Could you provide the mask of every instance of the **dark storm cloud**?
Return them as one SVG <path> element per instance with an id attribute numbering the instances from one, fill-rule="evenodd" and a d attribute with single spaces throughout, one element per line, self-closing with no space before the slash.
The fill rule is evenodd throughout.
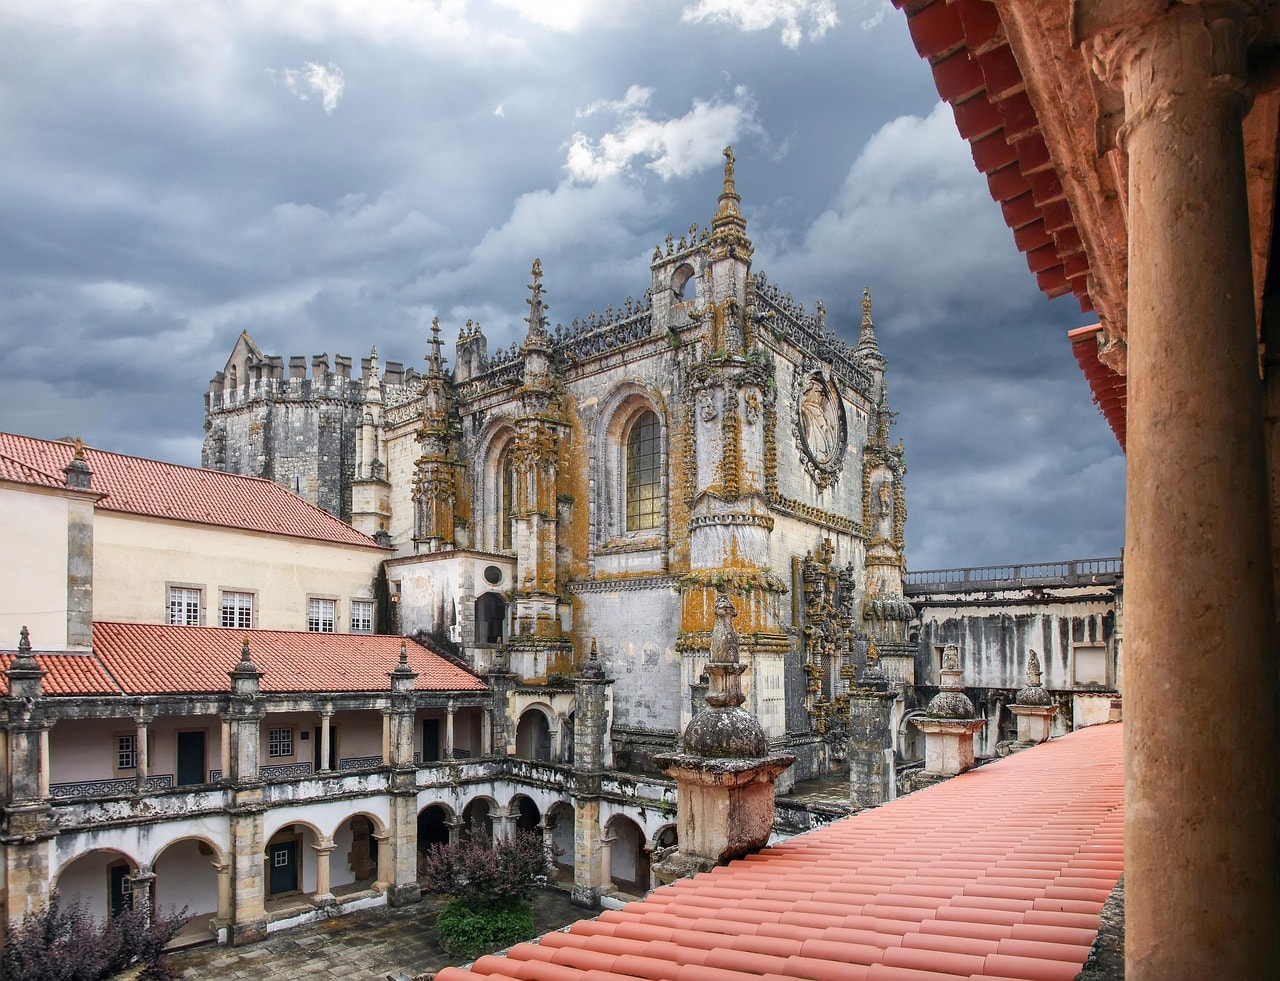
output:
<path id="1" fill-rule="evenodd" d="M 440 315 L 447 338 L 468 318 L 482 322 L 495 347 L 520 337 L 531 260 L 542 257 L 552 319 L 565 323 L 645 290 L 653 245 L 714 214 L 723 145 L 732 141 L 757 267 L 810 308 L 823 297 L 831 327 L 855 337 L 862 286 L 869 286 L 910 467 L 908 545 L 913 568 L 1112 553 L 1121 545 L 1123 461 L 1072 360 L 1063 335 L 1084 320 L 1069 301 L 1043 300 L 909 41 L 902 16 L 878 0 L 669 0 L 665 3 L 420 0 L 358 5 L 342 0 L 107 4 L 57 0 L 0 13 L 0 259 L 7 273 L 0 282 L 0 428 L 46 437 L 75 433 L 104 448 L 197 463 L 204 391 L 242 329 L 271 354 L 365 354 L 374 343 L 383 357 L 418 364 L 431 316 Z"/>

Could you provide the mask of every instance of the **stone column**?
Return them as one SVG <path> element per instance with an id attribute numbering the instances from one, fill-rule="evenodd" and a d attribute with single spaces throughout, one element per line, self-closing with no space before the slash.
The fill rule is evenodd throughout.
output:
<path id="1" fill-rule="evenodd" d="M 1076 13 L 1101 75 L 1124 92 L 1129 173 L 1128 474 L 1127 478 L 1125 727 L 1126 783 L 1126 974 L 1131 980 L 1277 976 L 1277 768 L 1274 764 L 1277 681 L 1272 567 L 1241 119 L 1247 107 L 1245 14 L 1259 3 L 1109 4 L 1093 0 Z"/>
<path id="2" fill-rule="evenodd" d="M 616 887 L 612 879 L 612 847 L 616 839 L 612 833 L 607 831 L 601 837 L 599 842 L 600 854 L 600 874 L 599 885 L 601 893 L 613 892 Z"/>
<path id="3" fill-rule="evenodd" d="M 326 706 L 321 715 L 321 738 L 319 771 L 328 771 L 330 767 L 331 747 L 331 721 L 333 713 L 331 707 Z"/>
<path id="4" fill-rule="evenodd" d="M 128 885 L 131 908 L 144 911 L 149 919 L 153 908 L 153 890 L 156 876 L 150 866 L 142 866 L 129 876 Z"/>
<path id="5" fill-rule="evenodd" d="M 894 797 L 893 789 L 889 785 L 890 774 L 886 769 L 885 750 L 892 748 L 892 733 L 890 723 L 891 710 L 898 693 L 882 682 L 857 685 L 849 695 L 849 729 L 848 756 L 851 804 L 863 807 L 874 807 Z"/>
<path id="6" fill-rule="evenodd" d="M 146 792 L 149 773 L 149 751 L 148 747 L 149 721 L 146 716 L 140 716 L 135 720 L 136 730 L 136 765 L 135 769 L 136 789 L 137 793 L 142 794 Z"/>
<path id="7" fill-rule="evenodd" d="M 17 921 L 48 902 L 51 842 L 57 834 L 47 796 L 47 753 L 49 720 L 45 716 L 42 680 L 45 672 L 34 659 L 26 627 L 21 629 L 17 655 L 6 672 L 10 696 L 0 710 L 6 714 L 6 739 L 0 741 L 0 751 L 7 750 L 8 758 L 0 768 L 0 803 L 7 816 L 5 845 L 0 851 L 6 888 L 0 900 L 0 935 L 6 934 L 9 920 Z"/>
<path id="8" fill-rule="evenodd" d="M 458 844 L 461 840 L 460 835 L 461 829 L 465 826 L 460 818 L 456 817 L 444 822 L 448 832 L 448 844 L 453 845 Z"/>
<path id="9" fill-rule="evenodd" d="M 456 710 L 454 701 L 450 699 L 447 704 L 446 717 L 446 726 L 444 752 L 444 760 L 452 760 L 454 757 L 455 733 L 455 712 Z"/>
<path id="10" fill-rule="evenodd" d="M 55 720 L 46 720 L 40 729 L 40 763 L 38 789 L 38 793 L 41 798 L 49 797 L 50 777 L 50 731 Z"/>
<path id="11" fill-rule="evenodd" d="M 217 876 L 217 910 L 213 925 L 215 931 L 227 928 L 231 921 L 232 897 L 232 865 L 227 862 L 212 862 Z"/>
<path id="12" fill-rule="evenodd" d="M 543 848 L 547 863 L 548 881 L 555 881 L 558 877 L 558 870 L 555 859 L 554 848 L 554 825 L 549 823 L 547 817 L 544 813 L 537 828 L 542 838 Z"/>
<path id="13" fill-rule="evenodd" d="M 222 782 L 229 782 L 231 771 L 231 722 L 227 715 L 220 716 L 221 728 L 220 758 Z"/>
<path id="14" fill-rule="evenodd" d="M 257 670 L 251 659 L 248 638 L 246 634 L 240 660 L 230 674 L 232 692 L 228 712 L 228 765 L 223 777 L 231 787 L 228 809 L 231 843 L 232 897 L 228 930 L 229 943 L 236 946 L 264 939 L 267 935 L 265 859 L 266 841 L 263 818 L 266 808 L 259 769 L 260 725 L 265 709 L 260 699 L 260 680 L 263 673 Z"/>
<path id="15" fill-rule="evenodd" d="M 602 874 L 602 867 L 605 863 L 604 849 L 601 842 L 600 813 L 600 803 L 598 794 L 587 796 L 575 794 L 574 799 L 575 826 L 574 831 L 574 884 L 570 893 L 573 904 L 594 909 L 598 904 Z"/>
<path id="16" fill-rule="evenodd" d="M 330 890 L 331 871 L 330 860 L 335 847 L 333 839 L 327 836 L 322 838 L 312 846 L 316 854 L 316 885 L 313 900 L 314 904 L 320 907 L 333 905 L 336 901 Z"/>
<path id="17" fill-rule="evenodd" d="M 387 892 L 389 905 L 399 906 L 418 901 L 421 895 L 417 880 L 417 768 L 414 761 L 416 699 L 414 692 L 417 675 L 408 663 L 407 643 L 402 642 L 399 664 L 389 675 L 391 688 L 390 707 L 386 718 L 388 726 L 390 821 L 387 833 L 375 836 L 379 842 L 378 875 L 379 887 Z"/>
<path id="18" fill-rule="evenodd" d="M 482 744 L 481 747 L 481 755 L 488 758 L 492 753 L 492 744 L 493 714 L 491 709 L 487 707 L 483 711 L 483 717 L 481 735 Z"/>

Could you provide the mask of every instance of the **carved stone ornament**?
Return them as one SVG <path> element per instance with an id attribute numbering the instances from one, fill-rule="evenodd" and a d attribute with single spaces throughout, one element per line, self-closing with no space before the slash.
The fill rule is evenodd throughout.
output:
<path id="1" fill-rule="evenodd" d="M 846 453 L 848 438 L 847 422 L 843 403 L 834 376 L 820 369 L 810 369 L 797 374 L 793 393 L 794 431 L 802 462 L 810 476 L 821 490 L 827 488 L 841 473 Z"/>

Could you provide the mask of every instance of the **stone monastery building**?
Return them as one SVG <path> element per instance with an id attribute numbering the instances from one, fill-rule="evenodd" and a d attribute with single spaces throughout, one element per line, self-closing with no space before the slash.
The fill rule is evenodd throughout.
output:
<path id="1" fill-rule="evenodd" d="M 208 394 L 204 466 L 273 479 L 392 547 L 387 569 L 401 633 L 448 639 L 475 670 L 514 686 L 514 703 L 544 706 L 551 759 L 567 759 L 574 702 L 569 679 L 593 646 L 611 683 L 611 763 L 644 770 L 651 753 L 669 750 L 698 703 L 717 589 L 733 599 L 746 659 L 748 704 L 778 748 L 799 758 L 787 782 L 825 775 L 843 758 L 850 687 L 872 644 L 895 678 L 912 680 L 906 624 L 914 613 L 902 596 L 905 464 L 902 444 L 892 445 L 885 371 L 865 293 L 860 337 L 852 349 L 825 326 L 823 308 L 812 316 L 756 271 L 735 185 L 733 152 L 727 149 L 724 182 L 713 221 L 654 250 L 645 295 L 565 328 L 548 322 L 540 263 L 533 265 L 527 335 L 519 348 L 489 352 L 482 329 L 468 322 L 457 337 L 453 370 L 446 370 L 436 322 L 423 376 L 369 358 L 357 380 L 345 359 L 290 359 L 264 357 L 244 334 Z"/>
<path id="2" fill-rule="evenodd" d="M 1105 718 L 1117 680 L 1119 560 L 1071 566 L 1056 594 L 1044 568 L 1015 570 L 995 584 L 925 573 L 904 596 L 904 447 L 893 443 L 884 368 L 865 292 L 859 338 L 852 348 L 754 270 L 729 150 L 713 222 L 655 249 L 645 296 L 566 328 L 548 322 L 540 263 L 534 261 L 524 344 L 492 353 L 478 325 L 463 327 L 448 371 L 436 322 L 423 375 L 371 356 L 354 379 L 349 360 L 267 358 L 244 333 L 208 393 L 203 470 L 3 433 L 0 437 L 0 926 L 42 904 L 53 889 L 82 896 L 97 916 L 140 897 L 191 909 L 194 932 L 236 944 L 333 912 L 417 900 L 419 859 L 431 845 L 468 835 L 539 831 L 553 856 L 554 877 L 584 905 L 650 890 L 652 856 L 677 844 L 676 790 L 651 759 L 671 752 L 703 697 L 717 598 L 734 605 L 746 707 L 762 722 L 771 752 L 797 760 L 776 784 L 778 825 L 794 831 L 893 796 L 923 749 L 908 724 L 935 694 L 948 657 L 970 666 L 982 757 L 1000 753 L 1018 726 L 1008 707 L 1021 685 L 1026 645 L 1041 646 L 1057 732 Z M 824 808 L 789 794 L 801 780 L 847 780 L 844 802 Z"/>

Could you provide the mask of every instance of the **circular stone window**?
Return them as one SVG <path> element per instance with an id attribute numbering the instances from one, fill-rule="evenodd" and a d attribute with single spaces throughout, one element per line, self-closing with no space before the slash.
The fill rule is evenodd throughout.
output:
<path id="1" fill-rule="evenodd" d="M 485 579 L 488 583 L 496 585 L 502 581 L 502 570 L 498 567 L 494 565 L 490 565 L 485 568 L 483 575 Z"/>

